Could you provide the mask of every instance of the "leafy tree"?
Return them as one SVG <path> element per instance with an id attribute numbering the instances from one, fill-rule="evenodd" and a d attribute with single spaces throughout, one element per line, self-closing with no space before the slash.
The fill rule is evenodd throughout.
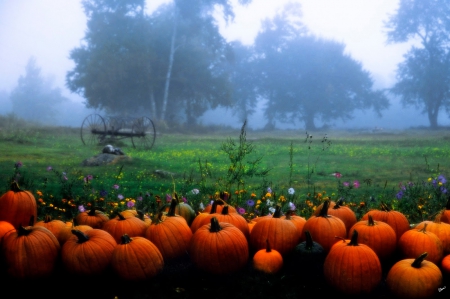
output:
<path id="1" fill-rule="evenodd" d="M 261 94 L 267 101 L 265 111 L 267 122 L 266 128 L 274 128 L 277 121 L 287 123 L 304 122 L 306 130 L 312 130 L 316 128 L 315 122 L 318 118 L 325 124 L 329 124 L 338 119 L 345 120 L 351 119 L 354 111 L 372 108 L 381 116 L 381 110 L 388 106 L 388 100 L 382 92 L 372 90 L 373 82 L 368 72 L 363 70 L 361 64 L 344 53 L 345 45 L 333 41 L 317 38 L 307 32 L 307 28 L 303 26 L 298 17 L 299 7 L 291 7 L 271 20 L 266 20 L 261 31 L 256 40 L 256 50 L 259 58 L 256 62 L 263 80 L 258 85 Z"/>
<path id="2" fill-rule="evenodd" d="M 36 65 L 36 59 L 32 56 L 26 65 L 25 74 L 18 79 L 18 84 L 12 92 L 9 97 L 12 103 L 13 113 L 22 118 L 32 121 L 43 123 L 50 123 L 56 120 L 56 116 L 58 111 L 58 105 L 69 100 L 63 96 L 62 96 L 60 88 L 53 88 L 51 80 L 43 77 L 41 73 L 41 69 Z"/>
<path id="3" fill-rule="evenodd" d="M 397 74 L 398 82 L 389 90 L 394 94 L 400 96 L 404 107 L 413 105 L 418 108 L 423 107 L 422 112 L 427 114 L 430 128 L 438 128 L 438 113 L 443 107 L 450 114 L 450 30 L 450 5 L 448 1 L 405 0 L 401 0 L 396 14 L 392 15 L 386 24 L 388 43 L 400 43 L 410 41 L 418 41 L 421 46 L 412 46 L 405 56 L 405 60 L 398 65 Z"/>

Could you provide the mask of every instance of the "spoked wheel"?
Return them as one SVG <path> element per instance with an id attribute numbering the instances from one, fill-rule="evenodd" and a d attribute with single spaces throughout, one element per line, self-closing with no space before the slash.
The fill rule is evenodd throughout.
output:
<path id="1" fill-rule="evenodd" d="M 151 149 L 155 141 L 156 133 L 155 127 L 153 122 L 150 118 L 146 117 L 142 117 L 135 120 L 132 127 L 132 135 L 131 140 L 134 148 L 138 148 L 137 147 L 145 149 Z"/>
<path id="2" fill-rule="evenodd" d="M 85 118 L 82 124 L 81 129 L 81 139 L 84 145 L 97 145 L 100 141 L 104 139 L 106 135 L 106 125 L 103 117 L 98 114 L 91 114 Z"/>

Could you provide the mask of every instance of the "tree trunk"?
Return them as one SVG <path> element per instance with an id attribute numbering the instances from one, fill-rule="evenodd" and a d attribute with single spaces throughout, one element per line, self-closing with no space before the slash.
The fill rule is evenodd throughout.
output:
<path id="1" fill-rule="evenodd" d="M 428 108 L 428 117 L 431 129 L 437 129 L 438 127 L 438 120 L 437 122 L 438 116 L 438 110 L 433 110 L 435 109 Z"/>
<path id="2" fill-rule="evenodd" d="M 168 102 L 169 88 L 171 77 L 172 68 L 174 60 L 174 55 L 176 50 L 175 47 L 175 43 L 177 31 L 177 27 L 178 13 L 175 13 L 174 20 L 174 25 L 173 32 L 171 40 L 171 44 L 169 56 L 168 70 L 167 71 L 164 92 L 163 100 L 161 110 L 161 120 L 163 120 L 164 121 L 166 117 L 166 113 Z"/>
<path id="3" fill-rule="evenodd" d="M 314 121 L 314 115 L 312 114 L 308 114 L 305 119 L 305 128 L 307 131 L 311 131 L 316 130 L 316 127 Z"/>
<path id="4" fill-rule="evenodd" d="M 150 83 L 150 92 L 149 90 L 150 96 L 150 118 L 153 119 L 157 119 L 156 116 L 157 115 L 156 110 L 155 98 L 153 88 L 153 87 Z"/>

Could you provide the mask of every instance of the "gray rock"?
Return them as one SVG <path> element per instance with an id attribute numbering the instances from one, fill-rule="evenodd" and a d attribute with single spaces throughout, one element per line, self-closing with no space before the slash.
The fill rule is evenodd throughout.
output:
<path id="1" fill-rule="evenodd" d="M 102 153 L 87 159 L 82 162 L 83 167 L 84 166 L 97 166 L 114 164 L 128 161 L 132 161 L 130 157 L 125 155 L 120 155 L 108 153 Z"/>

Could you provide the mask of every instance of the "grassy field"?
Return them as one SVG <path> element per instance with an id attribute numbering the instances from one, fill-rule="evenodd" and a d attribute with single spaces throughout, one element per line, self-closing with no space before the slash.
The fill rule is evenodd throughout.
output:
<path id="1" fill-rule="evenodd" d="M 450 165 L 450 131 L 409 130 L 388 132 L 344 131 L 315 132 L 310 135 L 303 131 L 284 131 L 270 132 L 233 130 L 219 131 L 207 134 L 158 133 L 152 150 L 134 149 L 128 139 L 113 141 L 112 145 L 120 148 L 132 159 L 123 163 L 103 166 L 82 166 L 82 161 L 101 152 L 103 145 L 86 146 L 81 143 L 79 128 L 18 126 L 0 130 L 0 177 L 2 192 L 8 191 L 10 179 L 20 171 L 21 187 L 35 193 L 39 191 L 46 202 L 72 198 L 78 204 L 85 204 L 95 199 L 100 191 L 106 191 L 105 201 L 116 201 L 119 194 L 128 199 L 144 198 L 150 200 L 156 195 L 161 196 L 163 203 L 167 194 L 171 195 L 175 192 L 184 197 L 197 209 L 200 203 L 206 205 L 216 192 L 226 191 L 231 193 L 230 203 L 248 210 L 245 204 L 253 192 L 255 200 L 264 198 L 269 186 L 276 196 L 295 203 L 301 215 L 308 217 L 320 201 L 326 197 L 335 200 L 342 198 L 360 214 L 382 201 L 390 203 L 395 208 L 401 207 L 402 201 L 396 199 L 396 194 L 410 182 L 418 185 L 441 175 L 447 177 Z M 428 214 L 421 214 L 409 202 L 406 212 L 414 223 L 429 216 L 436 207 L 446 205 L 442 195 L 438 198 L 434 195 L 433 201 L 417 202 L 424 209 L 429 206 Z M 424 187 L 420 190 L 408 190 L 421 193 L 431 192 Z M 295 194 L 288 194 L 289 187 L 295 189 Z M 120 190 L 113 190 L 112 185 L 120 185 Z M 20 168 L 13 167 L 19 161 L 23 164 Z M 86 184 L 84 180 L 87 176 L 93 179 Z M 192 194 L 193 189 L 200 190 L 199 194 Z M 337 178 L 334 173 L 340 173 L 343 177 Z M 415 194 L 424 197 L 430 194 Z"/>
<path id="2" fill-rule="evenodd" d="M 296 205 L 298 214 L 308 217 L 326 196 L 334 200 L 341 198 L 360 215 L 384 201 L 407 215 L 412 223 L 431 218 L 445 205 L 448 196 L 445 190 L 450 166 L 450 131 L 409 130 L 388 132 L 346 131 L 309 132 L 312 136 L 303 131 L 287 131 L 267 132 L 226 129 L 210 131 L 204 134 L 159 132 L 152 150 L 133 149 L 128 140 L 116 141 L 113 145 L 122 149 L 132 159 L 126 163 L 92 167 L 82 166 L 82 161 L 101 152 L 103 145 L 83 146 L 78 128 L 44 127 L 17 124 L 0 128 L 0 192 L 7 192 L 11 178 L 19 179 L 22 188 L 32 191 L 40 201 L 39 217 L 49 213 L 69 221 L 82 205 L 102 205 L 110 212 L 116 209 L 126 209 L 129 202 L 147 206 L 150 213 L 158 210 L 157 195 L 165 204 L 166 196 L 177 193 L 197 210 L 201 203 L 206 205 L 217 192 L 227 191 L 231 194 L 230 203 L 245 210 L 245 216 L 250 218 L 266 212 L 269 207 L 268 201 L 287 207 L 290 201 Z M 47 294 L 47 298 L 177 298 L 310 298 L 337 294 L 326 285 L 321 274 L 313 274 L 313 269 L 301 269 L 285 267 L 281 273 L 271 276 L 255 273 L 250 264 L 242 272 L 226 277 L 214 277 L 196 270 L 188 259 L 165 265 L 164 272 L 154 280 L 140 284 L 130 284 L 106 275 L 100 278 L 88 279 L 70 277 L 58 272 L 49 280 L 34 282 L 23 289 L 22 283 L 1 277 L 17 291 L 15 297 Z M 369 298 L 393 298 L 383 282 Z M 68 294 L 54 291 L 57 285 L 66 285 Z M 393 260 L 382 265 L 386 275 Z M 439 296 L 448 296 L 445 289 Z M 402 197 L 398 198 L 399 191 L 404 191 Z M 268 187 L 273 191 L 268 197 Z"/>

